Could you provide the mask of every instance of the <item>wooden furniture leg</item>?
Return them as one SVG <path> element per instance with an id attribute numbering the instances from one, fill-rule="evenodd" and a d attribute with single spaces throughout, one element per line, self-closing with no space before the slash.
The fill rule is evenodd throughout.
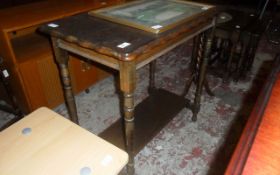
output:
<path id="1" fill-rule="evenodd" d="M 193 82 L 195 82 L 195 78 L 197 75 L 197 71 L 195 66 L 196 66 L 197 53 L 199 45 L 198 44 L 199 40 L 199 36 L 195 36 L 193 39 L 193 46 L 191 60 L 190 66 L 192 70 L 191 71 L 191 76 L 187 82 L 185 86 L 185 88 L 182 94 L 183 97 L 186 96 L 189 91 L 190 88 Z"/>
<path id="2" fill-rule="evenodd" d="M 197 58 L 197 64 L 195 65 L 197 70 L 199 70 L 198 79 L 196 83 L 196 87 L 195 96 L 194 102 L 192 108 L 193 112 L 192 121 L 197 121 L 197 115 L 200 109 L 200 100 L 202 91 L 202 87 L 204 82 L 203 82 L 205 77 L 206 76 L 201 73 L 205 73 L 207 64 L 207 62 L 205 62 L 205 58 L 203 58 L 203 45 L 205 38 L 205 33 L 202 33 L 199 37 L 199 42 L 200 42 L 198 50 L 198 54 L 196 60 Z M 201 61 L 202 58 L 202 63 Z"/>
<path id="3" fill-rule="evenodd" d="M 210 96 L 214 96 L 213 92 L 211 92 L 208 82 L 206 79 L 206 70 L 208 62 L 208 58 L 210 53 L 213 37 L 213 32 L 212 32 L 210 37 L 208 37 L 206 43 L 205 40 L 205 33 L 200 34 L 194 38 L 193 43 L 192 60 L 191 65 L 192 69 L 192 73 L 190 78 L 186 84 L 184 91 L 181 96 L 185 96 L 188 92 L 193 82 L 196 85 L 196 89 L 194 102 L 193 104 L 189 106 L 193 113 L 192 121 L 196 121 L 197 119 L 197 113 L 199 112 L 200 106 L 200 101 L 202 90 L 204 86 L 206 91 Z"/>
<path id="4" fill-rule="evenodd" d="M 213 39 L 216 25 L 215 24 L 211 31 L 209 35 L 207 33 L 210 31 L 207 31 L 201 34 L 200 41 L 204 45 L 203 47 L 199 47 L 197 59 L 203 59 L 200 61 L 198 61 L 198 63 L 201 62 L 200 65 L 197 65 L 199 68 L 198 80 L 197 80 L 195 96 L 193 107 L 193 112 L 192 121 L 196 121 L 197 119 L 197 115 L 200 109 L 200 107 L 201 95 L 203 86 L 206 86 L 206 90 L 211 92 L 207 82 L 206 81 L 205 77 L 206 77 L 207 66 L 209 57 L 210 55 L 212 44 Z M 205 38 L 207 40 L 204 42 Z"/>
<path id="5" fill-rule="evenodd" d="M 252 34 L 251 37 L 250 43 L 248 51 L 248 61 L 246 65 L 246 71 L 249 71 L 252 67 L 254 60 L 256 52 L 258 45 L 261 35 L 257 34 Z"/>
<path id="6" fill-rule="evenodd" d="M 241 54 L 239 59 L 238 62 L 237 68 L 236 68 L 234 81 L 236 81 L 237 82 L 245 72 L 246 67 L 246 63 L 248 60 L 248 53 L 249 45 L 251 37 L 251 33 L 244 32 L 240 39 L 242 43 L 241 46 L 242 46 L 241 49 Z"/>
<path id="7" fill-rule="evenodd" d="M 207 78 L 205 77 L 204 85 L 206 93 L 211 96 L 215 96 L 215 95 L 212 91 L 209 85 Z"/>
<path id="8" fill-rule="evenodd" d="M 149 67 L 150 75 L 149 73 L 150 77 L 149 82 L 148 92 L 151 94 L 154 89 L 155 91 L 156 86 L 155 85 L 155 76 L 156 64 L 156 60 L 152 61 L 149 65 Z"/>
<path id="9" fill-rule="evenodd" d="M 231 68 L 233 63 L 233 59 L 236 48 L 237 47 L 240 36 L 240 32 L 239 30 L 235 30 L 232 34 L 231 39 L 230 39 L 232 44 L 230 50 L 230 55 L 226 65 L 226 71 L 223 77 L 223 82 L 227 82 L 229 79 L 231 72 Z"/>
<path id="10" fill-rule="evenodd" d="M 70 76 L 68 64 L 69 60 L 69 57 L 68 52 L 58 47 L 58 39 L 52 38 L 52 41 L 55 58 L 56 60 L 60 71 L 60 75 L 63 86 L 63 90 L 66 102 L 67 107 L 68 105 L 69 114 L 71 121 L 72 121 L 77 124 L 79 124 L 78 118 L 76 105 L 75 100 L 73 93 Z"/>
<path id="11" fill-rule="evenodd" d="M 191 58 L 191 62 L 194 66 L 195 62 L 195 61 L 197 57 L 199 45 L 198 45 L 200 37 L 199 36 L 195 36 L 193 39 L 193 45 Z"/>
<path id="12" fill-rule="evenodd" d="M 136 85 L 136 69 L 135 62 L 131 61 L 132 62 L 126 62 L 120 61 L 120 88 L 123 94 L 123 100 L 122 105 L 123 103 L 124 124 L 125 136 L 125 146 L 129 156 L 129 160 L 127 166 L 127 172 L 129 175 L 133 175 L 135 170 L 134 169 L 134 153 L 133 149 L 134 145 L 134 107 L 135 109 L 134 100 L 134 93 Z"/>
<path id="13" fill-rule="evenodd" d="M 196 36 L 193 40 L 193 47 L 191 59 L 191 66 L 190 66 L 192 70 L 190 71 L 192 72 L 190 78 L 187 82 L 185 86 L 185 88 L 182 94 L 182 96 L 188 95 L 187 94 L 192 84 L 193 83 L 197 84 L 199 73 L 200 66 L 202 58 L 203 50 L 203 42 L 201 37 L 203 37 L 200 35 L 198 36 Z M 214 93 L 212 92 L 210 88 L 207 80 L 205 80 L 203 86 L 204 86 L 206 91 L 210 96 L 214 96 Z"/>
<path id="14" fill-rule="evenodd" d="M 222 47 L 220 57 L 221 55 L 222 62 L 223 64 L 227 62 L 226 61 L 228 58 L 228 53 L 230 49 L 229 50 L 229 46 L 230 44 L 228 39 L 223 39 L 221 47 Z M 226 71 L 225 69 L 224 71 Z"/>

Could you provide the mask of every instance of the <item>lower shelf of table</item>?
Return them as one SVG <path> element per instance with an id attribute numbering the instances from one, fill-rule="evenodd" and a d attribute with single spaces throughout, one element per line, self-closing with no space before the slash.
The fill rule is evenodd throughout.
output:
<path id="1" fill-rule="evenodd" d="M 144 100 L 138 105 L 136 106 L 135 111 L 135 123 L 134 138 L 133 142 L 134 146 L 134 150 L 135 156 L 165 125 L 169 122 L 188 104 L 188 100 L 183 97 L 162 89 L 157 89 L 150 93 L 149 97 Z M 102 138 L 110 142 L 120 148 L 125 149 L 124 143 L 123 124 L 123 119 L 120 119 L 112 125 L 99 135 Z"/>

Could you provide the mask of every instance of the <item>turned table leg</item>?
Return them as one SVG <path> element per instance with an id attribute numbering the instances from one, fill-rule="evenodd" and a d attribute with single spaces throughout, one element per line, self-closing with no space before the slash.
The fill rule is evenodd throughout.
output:
<path id="1" fill-rule="evenodd" d="M 233 59 L 236 48 L 237 48 L 240 36 L 240 31 L 238 30 L 234 30 L 232 34 L 231 35 L 230 42 L 231 40 L 232 45 L 230 49 L 230 53 L 229 58 L 226 65 L 226 70 L 223 77 L 223 82 L 228 82 L 230 78 L 231 72 L 231 68 L 233 63 Z"/>
<path id="2" fill-rule="evenodd" d="M 238 61 L 238 63 L 236 67 L 234 79 L 235 82 L 236 80 L 236 82 L 240 79 L 242 75 L 244 75 L 246 64 L 247 60 L 248 62 L 248 56 L 247 58 L 248 54 L 247 55 L 248 51 L 248 47 L 250 42 L 251 36 L 251 34 L 246 32 L 243 32 L 243 33 L 240 39 L 241 45 L 241 52 L 240 57 Z"/>
<path id="3" fill-rule="evenodd" d="M 132 60 L 132 62 L 124 62 L 120 61 L 120 88 L 123 94 L 123 98 L 122 100 L 124 120 L 125 139 L 125 143 L 126 151 L 128 152 L 129 156 L 129 161 L 127 165 L 127 172 L 129 175 L 133 175 L 135 170 L 134 169 L 134 116 L 134 94 L 136 83 L 136 69 L 135 64 Z"/>
<path id="4" fill-rule="evenodd" d="M 206 34 L 209 32 L 207 31 L 201 34 L 199 39 L 200 45 L 198 49 L 198 52 L 197 59 L 202 59 L 201 61 L 197 60 L 197 62 L 199 69 L 198 80 L 197 80 L 195 96 L 193 107 L 193 112 L 192 121 L 196 121 L 197 119 L 197 115 L 200 109 L 201 96 L 202 92 L 203 86 L 208 86 L 208 84 L 205 84 L 205 80 L 207 68 L 208 60 L 210 55 L 212 44 L 212 42 L 214 35 L 216 23 L 214 20 L 214 27 L 211 29 L 210 34 Z M 210 93 L 210 88 L 206 87 L 207 91 L 209 90 Z M 201 43 L 203 43 L 204 46 L 203 47 Z"/>
<path id="5" fill-rule="evenodd" d="M 156 88 L 155 85 L 155 76 L 156 64 L 156 60 L 152 61 L 149 65 L 149 76 L 150 74 L 149 83 L 148 92 L 151 93 L 152 93 L 152 91 Z"/>
<path id="6" fill-rule="evenodd" d="M 71 81 L 70 76 L 68 64 L 69 60 L 69 57 L 68 52 L 58 47 L 58 39 L 52 38 L 52 42 L 54 51 L 55 58 L 59 68 L 61 80 L 63 85 L 63 90 L 65 98 L 66 104 L 68 108 L 70 118 L 74 123 L 79 124 L 78 118 L 76 105 L 75 100 L 72 89 Z"/>
<path id="7" fill-rule="evenodd" d="M 200 101 L 203 85 L 204 80 L 205 76 L 203 73 L 204 73 L 207 65 L 207 61 L 205 64 L 205 58 L 203 58 L 203 46 L 205 38 L 205 33 L 203 33 L 198 36 L 199 44 L 196 58 L 196 64 L 195 66 L 198 71 L 199 69 L 198 78 L 198 79 L 196 83 L 196 88 L 194 102 L 192 108 L 193 108 L 192 110 L 193 112 L 192 121 L 196 121 L 197 119 L 197 115 L 199 111 L 200 107 Z M 202 62 L 201 60 L 202 58 Z"/>
<path id="8" fill-rule="evenodd" d="M 187 95 L 193 82 L 197 81 L 196 80 L 197 74 L 197 62 L 199 46 L 200 46 L 199 44 L 200 34 L 199 36 L 195 36 L 193 40 L 193 46 L 191 60 L 190 66 L 192 70 L 191 71 L 191 75 L 188 81 L 186 82 L 184 90 L 182 94 L 183 97 Z"/>

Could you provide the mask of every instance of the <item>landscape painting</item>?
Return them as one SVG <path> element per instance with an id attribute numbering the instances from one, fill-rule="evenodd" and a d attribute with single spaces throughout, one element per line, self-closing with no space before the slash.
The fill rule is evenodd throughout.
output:
<path id="1" fill-rule="evenodd" d="M 197 14 L 202 13 L 207 10 L 211 8 L 211 6 L 202 4 L 194 3 L 186 1 L 172 0 L 156 0 L 152 1 L 146 0 L 137 1 L 114 7 L 97 10 L 89 12 L 89 14 L 95 16 L 108 20 L 126 25 L 140 29 L 150 32 L 157 33 L 163 32 L 184 22 L 193 16 Z"/>

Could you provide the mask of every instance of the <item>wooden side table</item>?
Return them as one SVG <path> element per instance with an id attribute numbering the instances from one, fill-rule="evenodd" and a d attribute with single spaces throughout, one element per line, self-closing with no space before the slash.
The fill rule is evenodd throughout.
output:
<path id="1" fill-rule="evenodd" d="M 0 174 L 11 175 L 43 175 L 47 174 L 52 175 L 91 175 L 95 174 L 100 175 L 115 175 L 124 167 L 128 160 L 128 154 L 111 144 L 80 127 L 45 107 L 42 107 L 22 119 L 0 133 L 0 150 L 1 154 L 0 159 Z"/>
<path id="2" fill-rule="evenodd" d="M 68 53 L 74 53 L 119 71 L 120 87 L 122 94 L 121 102 L 123 110 L 124 122 L 121 120 L 118 121 L 100 135 L 121 148 L 125 148 L 129 154 L 128 173 L 133 175 L 134 171 L 134 155 L 138 153 L 153 137 L 165 125 L 187 104 L 187 99 L 162 89 L 157 89 L 155 85 L 155 78 L 154 74 L 155 66 L 155 59 L 200 33 L 205 32 L 215 24 L 214 16 L 217 12 L 214 6 L 208 7 L 202 12 L 190 17 L 188 20 L 178 26 L 159 34 L 155 34 L 116 23 L 110 22 L 87 14 L 83 14 L 59 20 L 41 27 L 40 30 L 51 35 L 56 58 L 60 71 L 64 89 L 67 104 L 72 121 L 78 123 L 77 111 L 70 81 L 68 66 Z M 134 100 L 134 92 L 136 85 L 136 71 L 147 64 L 151 64 L 151 79 L 149 89 L 150 96 L 141 103 L 135 109 Z M 200 98 L 206 70 L 207 58 L 211 44 L 211 36 L 205 39 L 201 58 L 200 70 L 194 102 L 191 108 L 193 112 L 193 119 L 195 119 L 199 110 L 200 104 Z M 119 136 L 125 135 L 124 138 Z M 124 133 L 121 129 L 124 128 Z"/>
<path id="3" fill-rule="evenodd" d="M 225 13 L 230 15 L 232 19 L 226 22 L 221 23 L 217 25 L 217 29 L 215 33 L 215 37 L 220 46 L 219 47 L 220 52 L 217 59 L 218 65 L 223 65 L 223 69 L 222 76 L 225 82 L 231 78 L 234 78 L 236 81 L 250 69 L 253 62 L 257 46 L 262 32 L 260 22 L 258 22 L 257 15 L 253 13 L 249 13 L 237 10 L 231 9 L 224 9 Z M 228 18 L 226 16 L 220 15 L 220 17 Z M 213 64 L 214 61 L 209 61 Z"/>

